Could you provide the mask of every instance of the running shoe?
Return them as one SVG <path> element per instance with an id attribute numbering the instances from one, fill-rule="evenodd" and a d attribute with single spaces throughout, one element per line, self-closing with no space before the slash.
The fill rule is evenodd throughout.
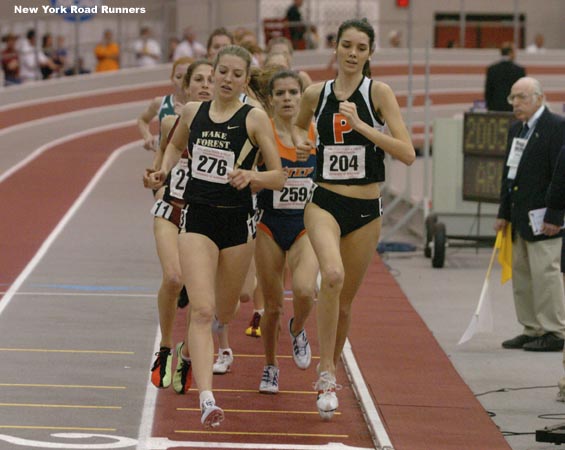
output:
<path id="1" fill-rule="evenodd" d="M 213 374 L 224 374 L 230 371 L 231 366 L 234 360 L 232 349 L 228 349 L 219 354 L 216 361 L 213 365 Z"/>
<path id="2" fill-rule="evenodd" d="M 254 313 L 248 327 L 245 331 L 246 336 L 255 337 L 257 338 L 261 337 L 261 327 L 260 329 L 261 314 L 258 312 L 254 312 Z"/>
<path id="3" fill-rule="evenodd" d="M 182 349 L 185 343 L 183 342 L 177 344 L 176 349 L 177 359 L 177 363 L 176 370 L 173 376 L 173 388 L 176 393 L 181 394 L 187 394 L 191 386 L 192 378 L 192 369 L 190 360 L 185 360 L 182 356 Z"/>
<path id="4" fill-rule="evenodd" d="M 272 394 L 277 394 L 279 390 L 278 386 L 279 368 L 273 365 L 265 365 L 264 368 L 261 381 L 260 383 L 259 392 L 263 393 Z"/>
<path id="5" fill-rule="evenodd" d="M 292 328 L 293 318 L 291 318 L 288 325 L 289 333 L 292 341 L 293 351 L 293 357 L 294 361 L 298 368 L 305 370 L 310 366 L 311 362 L 311 350 L 310 346 L 305 329 L 303 329 L 295 337 L 292 333 Z"/>
<path id="6" fill-rule="evenodd" d="M 156 359 L 151 369 L 151 383 L 158 388 L 167 388 L 171 383 L 172 361 L 172 356 L 171 349 L 167 347 L 160 347 L 159 352 L 155 353 Z"/>
<path id="7" fill-rule="evenodd" d="M 325 371 L 320 374 L 318 381 L 313 385 L 318 392 L 317 401 L 317 406 L 320 417 L 324 420 L 329 420 L 333 417 L 334 413 L 337 409 L 339 404 L 336 393 L 336 390 L 341 389 L 341 386 L 336 384 L 336 377 Z"/>
<path id="8" fill-rule="evenodd" d="M 212 399 L 206 399 L 201 405 L 201 422 L 205 428 L 217 428 L 224 419 L 224 413 L 222 409 L 215 405 L 215 401 Z"/>
<path id="9" fill-rule="evenodd" d="M 186 307 L 189 303 L 189 299 L 187 291 L 185 286 L 183 286 L 178 296 L 177 301 L 177 308 L 181 309 Z"/>

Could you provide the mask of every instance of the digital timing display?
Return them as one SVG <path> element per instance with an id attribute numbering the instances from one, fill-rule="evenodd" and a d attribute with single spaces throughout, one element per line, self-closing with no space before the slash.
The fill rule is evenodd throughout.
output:
<path id="1" fill-rule="evenodd" d="M 463 132 L 463 149 L 464 157 L 463 180 L 463 199 L 468 200 L 495 203 L 499 202 L 500 188 L 506 153 L 506 144 L 509 127 L 515 118 L 512 112 L 483 112 L 481 113 L 465 113 Z"/>

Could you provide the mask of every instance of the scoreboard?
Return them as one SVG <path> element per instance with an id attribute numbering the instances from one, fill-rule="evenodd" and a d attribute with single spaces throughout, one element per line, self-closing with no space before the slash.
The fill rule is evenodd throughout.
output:
<path id="1" fill-rule="evenodd" d="M 512 112 L 484 112 L 478 113 L 468 112 L 464 114 L 463 135 L 463 153 L 464 157 L 463 174 L 463 200 L 498 203 L 500 195 L 501 179 L 505 162 L 507 137 L 510 124 L 516 120 Z"/>

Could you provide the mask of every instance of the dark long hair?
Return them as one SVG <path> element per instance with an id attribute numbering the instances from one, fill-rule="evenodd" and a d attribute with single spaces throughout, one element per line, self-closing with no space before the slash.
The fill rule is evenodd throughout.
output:
<path id="1" fill-rule="evenodd" d="M 370 53 L 372 53 L 374 49 L 375 41 L 375 33 L 373 27 L 371 26 L 366 18 L 361 19 L 352 19 L 344 21 L 340 26 L 337 35 L 336 44 L 338 46 L 343 33 L 350 28 L 354 28 L 361 32 L 366 34 L 369 39 L 370 49 Z M 371 77 L 370 65 L 370 61 L 367 60 L 363 68 L 363 76 Z"/>

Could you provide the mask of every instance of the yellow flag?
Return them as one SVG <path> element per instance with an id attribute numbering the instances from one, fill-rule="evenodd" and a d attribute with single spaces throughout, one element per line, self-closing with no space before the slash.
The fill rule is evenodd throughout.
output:
<path id="1" fill-rule="evenodd" d="M 497 232 L 495 246 L 498 250 L 498 261 L 502 267 L 501 278 L 501 284 L 503 284 L 512 278 L 512 249 L 511 226 L 509 222 L 504 229 Z"/>

